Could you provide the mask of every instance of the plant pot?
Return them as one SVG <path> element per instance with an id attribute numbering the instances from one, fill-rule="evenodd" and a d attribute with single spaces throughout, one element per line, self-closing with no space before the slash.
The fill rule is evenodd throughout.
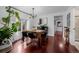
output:
<path id="1" fill-rule="evenodd" d="M 12 48 L 12 42 L 9 40 L 7 40 L 6 39 L 2 41 L 2 45 L 0 45 L 0 53 L 4 53 L 10 51 Z M 6 41 L 7 41 L 9 42 L 7 43 Z"/>

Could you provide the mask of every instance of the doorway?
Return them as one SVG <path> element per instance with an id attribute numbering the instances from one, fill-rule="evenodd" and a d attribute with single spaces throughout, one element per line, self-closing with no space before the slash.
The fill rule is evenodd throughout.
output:
<path id="1" fill-rule="evenodd" d="M 58 35 L 63 36 L 63 16 L 54 16 L 54 35 Z"/>

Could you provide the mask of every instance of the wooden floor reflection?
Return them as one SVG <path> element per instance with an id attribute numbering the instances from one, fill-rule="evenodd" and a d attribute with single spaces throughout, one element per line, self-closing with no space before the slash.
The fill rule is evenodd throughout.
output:
<path id="1" fill-rule="evenodd" d="M 9 53 L 75 53 L 79 52 L 75 47 L 76 46 L 70 45 L 72 44 L 66 45 L 64 45 L 62 37 L 58 35 L 54 36 L 56 37 L 50 36 L 48 38 L 48 43 L 46 45 L 39 47 L 38 47 L 31 45 L 27 46 L 26 43 L 27 42 L 22 42 L 22 40 L 20 40 L 13 44 L 13 48 L 12 49 Z"/>

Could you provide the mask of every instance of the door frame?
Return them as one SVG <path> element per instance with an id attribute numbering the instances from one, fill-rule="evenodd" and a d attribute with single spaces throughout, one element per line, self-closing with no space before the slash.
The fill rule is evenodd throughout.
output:
<path id="1" fill-rule="evenodd" d="M 55 32 L 56 27 L 55 29 L 56 22 L 55 17 L 55 16 L 62 17 L 62 38 L 63 36 L 63 15 L 55 15 L 54 18 L 54 37 L 56 33 Z"/>

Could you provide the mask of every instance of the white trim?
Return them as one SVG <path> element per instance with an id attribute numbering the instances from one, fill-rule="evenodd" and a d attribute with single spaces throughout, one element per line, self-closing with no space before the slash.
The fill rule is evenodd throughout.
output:
<path id="1" fill-rule="evenodd" d="M 52 34 L 46 34 L 49 36 L 55 36 Z"/>

